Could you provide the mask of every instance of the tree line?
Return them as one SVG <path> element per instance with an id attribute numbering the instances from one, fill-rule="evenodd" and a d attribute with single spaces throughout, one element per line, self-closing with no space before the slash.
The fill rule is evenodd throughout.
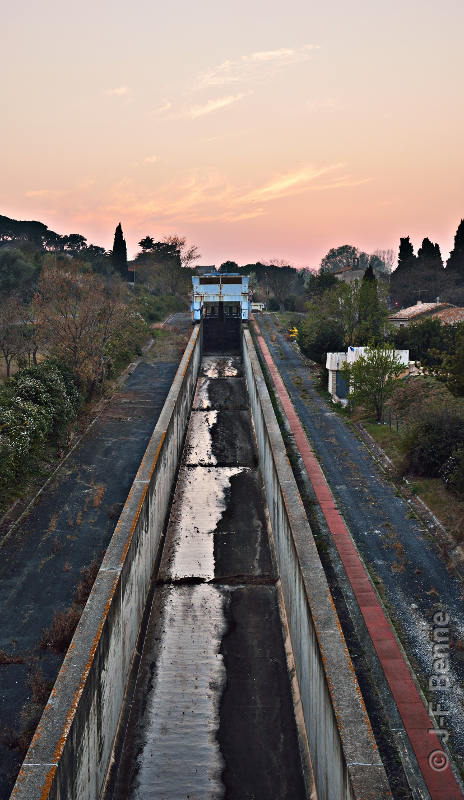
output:
<path id="1" fill-rule="evenodd" d="M 67 433 L 81 406 L 101 391 L 109 377 L 140 353 L 151 332 L 149 324 L 187 305 L 187 293 L 181 299 L 173 294 L 173 285 L 167 279 L 173 263 L 181 268 L 181 257 L 194 262 L 200 255 L 181 237 L 171 237 L 158 259 L 157 274 L 166 273 L 166 281 L 155 286 L 142 282 L 135 287 L 128 281 L 127 249 L 120 223 L 116 228 L 113 248 L 109 253 L 98 247 L 98 258 L 87 259 L 89 251 L 84 238 L 61 237 L 59 244 L 42 223 L 18 223 L 3 217 L 0 238 L 0 350 L 5 365 L 6 378 L 0 388 L 0 490 L 4 501 L 7 488 L 14 486 L 33 465 L 39 463 L 50 447 L 60 450 Z"/>
<path id="2" fill-rule="evenodd" d="M 445 266 L 438 243 L 434 243 L 428 238 L 424 238 L 416 255 L 409 236 L 400 239 L 400 243 L 397 267 L 391 277 L 390 292 L 393 304 L 401 307 L 405 307 L 415 304 L 418 298 L 426 302 L 435 302 L 438 298 L 442 301 L 452 303 L 456 305 L 464 305 L 464 220 L 461 220 L 454 238 L 454 245 Z"/>
<path id="3" fill-rule="evenodd" d="M 398 329 L 389 324 L 393 278 L 396 273 L 423 276 L 426 269 L 445 272 L 438 246 L 425 239 L 416 257 L 408 238 L 401 240 L 399 264 L 390 283 L 377 277 L 370 262 L 362 278 L 348 283 L 339 280 L 324 262 L 317 274 L 309 274 L 306 279 L 307 311 L 297 322 L 299 348 L 309 357 L 323 367 L 321 374 L 324 385 L 326 380 L 325 365 L 327 352 L 346 352 L 350 346 L 364 346 L 364 355 L 342 369 L 342 376 L 350 385 L 350 408 L 360 406 L 381 422 L 384 405 L 401 392 L 403 382 L 396 379 L 406 371 L 398 355 L 398 350 L 408 350 L 410 360 L 420 362 L 424 376 L 410 381 L 426 380 L 435 385 L 444 385 L 447 389 L 438 402 L 425 400 L 415 407 L 415 413 L 401 442 L 404 458 L 401 471 L 431 477 L 442 477 L 447 488 L 459 497 L 464 497 L 464 410 L 460 398 L 464 398 L 464 323 L 444 324 L 437 318 L 430 317 Z M 446 267 L 448 278 L 459 286 L 464 279 L 464 223 L 460 222 L 454 246 Z M 411 387 L 414 396 L 418 390 Z"/>

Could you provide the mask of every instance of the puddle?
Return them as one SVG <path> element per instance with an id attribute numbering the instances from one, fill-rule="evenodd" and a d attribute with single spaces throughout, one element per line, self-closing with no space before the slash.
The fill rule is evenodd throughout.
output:
<path id="1" fill-rule="evenodd" d="M 248 396 L 246 386 L 245 379 L 240 377 L 230 377 L 213 379 L 205 377 L 200 377 L 198 381 L 196 394 L 192 406 L 193 410 L 205 410 L 209 409 L 224 410 L 248 410 Z"/>
<path id="2" fill-rule="evenodd" d="M 182 467 L 179 473 L 174 503 L 172 508 L 160 573 L 163 581 L 167 579 L 176 580 L 189 577 L 197 577 L 207 581 L 215 577 L 214 543 L 214 533 L 226 507 L 226 491 L 230 486 L 231 477 L 245 471 L 243 467 L 210 468 L 198 466 L 191 468 Z"/>
<path id="3" fill-rule="evenodd" d="M 205 356 L 202 361 L 201 370 L 201 375 L 211 378 L 236 377 L 241 376 L 243 373 L 242 363 L 240 357 L 236 356 Z"/>
<path id="4" fill-rule="evenodd" d="M 214 410 L 203 412 L 199 412 L 192 413 L 189 426 L 183 462 L 186 464 L 199 465 L 215 465 L 217 460 L 212 451 L 212 445 L 211 428 L 217 421 L 217 416 L 218 412 Z"/>
<path id="5" fill-rule="evenodd" d="M 192 407 L 193 410 L 206 410 L 210 408 L 209 392 L 210 378 L 200 377 L 198 380 L 197 388 L 195 396 Z"/>
<path id="6" fill-rule="evenodd" d="M 144 722 L 143 737 L 139 743 L 134 770 L 136 777 L 128 797 L 132 800 L 177 800 L 188 797 L 200 800 L 218 800 L 224 796 L 225 787 L 220 779 L 224 764 L 216 737 L 219 724 L 219 706 L 226 680 L 226 674 L 222 656 L 219 652 L 221 640 L 226 630 L 225 608 L 228 600 L 218 588 L 208 585 L 173 587 L 167 592 L 162 617 L 158 622 L 159 645 L 156 672 L 148 682 L 146 705 L 143 712 Z"/>

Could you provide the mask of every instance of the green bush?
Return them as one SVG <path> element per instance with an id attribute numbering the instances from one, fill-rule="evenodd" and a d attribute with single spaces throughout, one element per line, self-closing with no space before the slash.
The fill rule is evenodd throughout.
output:
<path id="1" fill-rule="evenodd" d="M 145 320 L 149 323 L 161 322 L 168 314 L 186 310 L 183 304 L 177 297 L 170 295 L 154 296 L 145 291 L 138 299 L 138 310 Z"/>
<path id="2" fill-rule="evenodd" d="M 18 373 L 0 389 L 0 487 L 6 488 L 27 471 L 34 459 L 42 454 L 44 445 L 48 442 L 55 442 L 65 431 L 70 423 L 75 417 L 81 401 L 70 370 L 55 359 L 50 359 L 35 367 L 26 369 Z"/>
<path id="3" fill-rule="evenodd" d="M 408 349 L 410 360 L 420 361 L 423 366 L 435 366 L 440 364 L 439 354 L 454 354 L 456 347 L 456 335 L 459 329 L 460 325 L 443 325 L 439 319 L 430 317 L 424 320 L 396 330 L 393 335 L 394 344 L 397 349 Z"/>
<path id="4" fill-rule="evenodd" d="M 402 448 L 405 453 L 403 467 L 404 471 L 409 471 L 415 474 L 430 477 L 439 477 L 444 466 L 456 450 L 464 447 L 464 415 L 459 411 L 443 407 L 426 410 L 411 427 L 403 437 Z"/>
<path id="5" fill-rule="evenodd" d="M 464 448 L 461 448 L 453 453 L 443 466 L 441 472 L 442 479 L 447 489 L 458 498 L 464 499 Z"/>
<path id="6" fill-rule="evenodd" d="M 303 323 L 298 329 L 298 335 L 297 340 L 301 350 L 306 356 L 316 362 L 325 366 L 327 352 L 341 352 L 344 348 L 343 338 L 340 334 L 328 325 L 323 325 L 315 332 Z"/>
<path id="7" fill-rule="evenodd" d="M 61 435 L 75 417 L 78 408 L 80 404 L 80 397 L 75 385 L 74 380 L 70 380 L 67 367 L 56 360 L 47 360 L 37 366 L 23 370 L 12 378 L 15 396 L 32 403 L 44 409 L 50 415 L 50 423 L 49 436 L 54 439 Z"/>
<path id="8" fill-rule="evenodd" d="M 144 318 L 139 314 L 134 314 L 131 319 L 130 329 L 126 331 L 120 331 L 109 343 L 106 349 L 107 363 L 107 377 L 112 378 L 122 368 L 130 362 L 133 358 L 141 355 L 143 351 L 143 347 L 150 335 L 150 330 Z"/>
<path id="9" fill-rule="evenodd" d="M 13 480 L 23 473 L 29 464 L 32 456 L 40 452 L 50 427 L 51 419 L 46 410 L 37 406 L 33 403 L 25 401 L 13 396 L 0 405 L 0 486 L 7 486 Z"/>

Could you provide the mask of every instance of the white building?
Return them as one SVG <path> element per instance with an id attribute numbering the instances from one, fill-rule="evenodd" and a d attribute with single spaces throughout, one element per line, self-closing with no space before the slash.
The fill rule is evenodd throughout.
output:
<path id="1" fill-rule="evenodd" d="M 232 316 L 244 320 L 248 320 L 252 306 L 249 301 L 249 277 L 236 274 L 224 274 L 215 271 L 210 274 L 192 277 L 193 288 L 191 301 L 192 321 L 199 321 L 204 314 L 208 316 L 217 317 L 223 312 L 224 316 Z"/>
<path id="2" fill-rule="evenodd" d="M 346 382 L 342 377 L 340 372 L 344 363 L 353 364 L 368 348 L 363 346 L 361 347 L 349 347 L 347 352 L 327 353 L 326 366 L 328 373 L 328 390 L 332 397 L 336 401 L 342 401 L 346 399 L 349 392 L 349 388 Z M 410 369 L 414 362 L 409 362 L 409 350 L 396 350 L 395 353 L 399 358 L 401 363 L 405 365 L 405 371 Z"/>

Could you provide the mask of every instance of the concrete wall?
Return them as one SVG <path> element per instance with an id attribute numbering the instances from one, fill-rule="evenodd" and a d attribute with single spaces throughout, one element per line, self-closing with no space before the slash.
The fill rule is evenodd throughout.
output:
<path id="1" fill-rule="evenodd" d="M 319 800 L 364 800 L 391 797 L 388 782 L 378 752 L 325 576 L 289 462 L 249 331 L 243 330 L 243 359 L 275 544 L 284 599 L 310 751 Z"/>
<path id="2" fill-rule="evenodd" d="M 13 800 L 94 800 L 99 797 L 106 778 L 126 686 L 158 548 L 192 401 L 201 357 L 201 326 L 195 327 L 111 541 L 92 591 L 12 793 Z"/>

